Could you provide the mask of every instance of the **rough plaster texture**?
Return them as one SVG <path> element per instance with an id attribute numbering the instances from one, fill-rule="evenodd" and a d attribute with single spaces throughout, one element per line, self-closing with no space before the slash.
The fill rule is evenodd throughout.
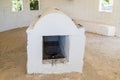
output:
<path id="1" fill-rule="evenodd" d="M 55 10 L 55 12 L 48 14 L 38 19 L 38 20 L 34 25 L 33 27 L 30 26 L 27 30 L 28 39 L 27 52 L 27 71 L 29 74 L 34 73 L 55 73 L 72 72 L 82 72 L 83 62 L 84 53 L 85 41 L 84 28 L 77 28 L 77 27 L 74 23 L 69 17 L 58 11 L 56 12 Z M 69 56 L 66 58 L 68 58 L 68 62 L 64 63 L 58 63 L 54 65 L 50 64 L 52 63 L 44 64 L 42 59 L 43 53 L 42 54 L 43 49 L 42 44 L 43 40 L 42 37 L 45 36 L 54 36 L 52 35 L 57 35 L 68 36 L 69 40 L 69 50 L 68 48 Z"/>

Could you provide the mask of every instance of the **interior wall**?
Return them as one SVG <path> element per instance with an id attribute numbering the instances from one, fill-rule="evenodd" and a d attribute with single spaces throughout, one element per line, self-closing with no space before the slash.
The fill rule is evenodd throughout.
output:
<path id="1" fill-rule="evenodd" d="M 59 41 L 59 36 L 44 36 L 44 40 L 47 41 Z"/>
<path id="2" fill-rule="evenodd" d="M 58 8 L 72 18 L 75 19 L 79 20 L 79 19 L 98 22 L 104 23 L 116 26 L 117 29 L 116 32 L 117 35 L 120 35 L 120 5 L 119 6 L 120 0 L 114 0 L 113 12 L 111 13 L 100 12 L 98 11 L 99 5 L 99 0 L 40 0 L 40 7 L 41 11 L 47 8 L 48 7 L 56 7 Z M 18 27 L 27 26 L 30 24 L 34 16 L 39 15 L 41 13 L 39 9 L 39 11 L 30 11 L 29 8 L 29 0 L 23 0 L 24 5 L 22 6 L 24 6 L 24 10 L 21 12 L 11 12 L 11 0 L 1 0 L 0 3 L 0 31 L 3 31 L 9 29 Z"/>
<path id="3" fill-rule="evenodd" d="M 11 1 L 13 0 L 0 0 L 0 32 L 3 31 L 15 28 L 26 26 L 28 26 L 31 22 L 35 16 L 40 14 L 40 10 L 36 11 L 30 11 L 29 6 L 29 0 L 23 0 L 23 11 L 17 12 L 12 12 L 12 2 Z"/>
<path id="4" fill-rule="evenodd" d="M 67 60 L 68 60 L 69 56 L 69 40 L 68 36 L 60 36 L 60 40 L 59 38 L 60 42 L 59 40 L 60 48 L 61 50 L 63 55 L 64 55 Z"/>
<path id="5" fill-rule="evenodd" d="M 117 18 L 116 23 L 116 36 L 119 36 L 120 38 L 120 0 L 114 0 L 116 1 L 116 5 L 115 9 L 116 13 L 115 16 L 116 14 L 115 18 Z M 114 23 L 114 20 L 113 21 Z"/>
<path id="6" fill-rule="evenodd" d="M 90 21 L 103 23 L 112 25 L 117 27 L 116 33 L 117 35 L 119 34 L 120 36 L 120 14 L 119 16 L 120 12 L 120 4 L 119 6 L 120 0 L 114 0 L 113 12 L 111 13 L 104 12 L 100 12 L 98 11 L 99 9 L 99 0 L 41 0 L 41 11 L 48 7 L 56 7 L 58 8 L 68 15 L 72 18 L 78 20 L 82 20 L 80 19 Z"/>
<path id="7" fill-rule="evenodd" d="M 60 38 L 59 36 L 59 43 L 62 54 L 66 57 L 65 50 L 65 36 L 61 36 Z"/>

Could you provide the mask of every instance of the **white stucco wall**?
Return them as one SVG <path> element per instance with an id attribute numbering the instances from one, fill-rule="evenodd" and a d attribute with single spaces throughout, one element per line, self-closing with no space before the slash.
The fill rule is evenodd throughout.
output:
<path id="1" fill-rule="evenodd" d="M 111 13 L 100 12 L 98 11 L 99 9 L 99 0 L 41 0 L 41 10 L 43 10 L 48 7 L 53 6 L 60 8 L 62 11 L 74 19 L 80 20 L 78 19 L 94 22 L 98 22 L 107 24 L 117 27 L 116 30 L 117 28 L 116 32 L 116 35 L 120 35 L 120 25 L 118 25 L 120 22 L 120 4 L 119 6 L 120 0 L 114 0 L 113 12 Z"/>
<path id="2" fill-rule="evenodd" d="M 27 72 L 28 74 L 37 73 L 59 73 L 74 72 L 78 72 L 82 73 L 83 65 L 84 64 L 83 61 L 84 55 L 85 41 L 84 28 L 80 28 L 79 31 L 80 31 L 77 36 L 75 33 L 75 35 L 73 34 L 74 35 L 69 35 L 69 47 L 68 52 L 69 52 L 68 56 L 69 55 L 67 58 L 69 59 L 67 63 L 57 63 L 54 65 L 50 64 L 52 63 L 45 64 L 41 63 L 43 62 L 42 57 L 43 56 L 42 51 L 43 47 L 42 46 L 42 36 L 41 32 L 40 35 L 33 32 L 29 32 L 29 30 L 27 30 L 28 37 L 27 40 L 28 38 L 27 55 Z M 58 35 L 57 33 L 53 35 Z M 62 30 L 61 33 L 63 36 Z M 34 30 L 36 31 L 39 29 Z M 64 36 L 66 34 L 65 32 Z"/>
<path id="3" fill-rule="evenodd" d="M 117 25 L 116 32 L 116 36 L 120 37 L 120 21 Z"/>
<path id="4" fill-rule="evenodd" d="M 23 0 L 23 11 L 19 12 L 12 12 L 12 2 L 11 1 L 13 0 L 0 0 L 0 32 L 3 31 L 16 28 L 21 27 L 28 26 L 31 22 L 35 16 L 40 14 L 40 10 L 36 11 L 30 11 L 29 6 L 29 0 Z"/>
<path id="5" fill-rule="evenodd" d="M 41 0 L 41 10 L 43 10 L 48 7 L 53 6 L 60 8 L 62 11 L 70 16 L 75 19 L 81 19 L 91 21 L 95 21 L 111 24 L 115 24 L 117 20 L 118 21 L 119 20 L 118 17 L 119 16 L 118 13 L 120 13 L 120 4 L 119 6 L 120 0 L 114 0 L 113 12 L 111 13 L 100 12 L 98 11 L 99 9 L 99 0 Z"/>
<path id="6" fill-rule="evenodd" d="M 120 35 L 120 24 L 119 26 L 120 20 L 120 4 L 119 6 L 120 0 L 114 0 L 113 12 L 111 13 L 99 12 L 98 10 L 99 4 L 99 0 L 40 0 L 40 7 L 41 11 L 47 8 L 48 7 L 56 7 L 61 9 L 59 10 L 61 10 L 69 16 L 74 19 L 78 19 L 77 20 L 81 19 L 95 22 L 99 22 L 113 25 L 113 26 L 117 27 L 116 34 L 119 35 Z M 29 0 L 23 0 L 24 4 L 24 10 L 22 12 L 16 13 L 11 12 L 11 0 L 1 0 L 0 3 L 0 31 L 13 28 L 24 26 L 28 26 L 32 20 L 34 16 L 38 15 L 41 12 L 39 11 L 30 11 L 29 8 Z"/>
<path id="7" fill-rule="evenodd" d="M 67 16 L 63 14 L 58 10 L 55 9 L 54 11 L 52 10 L 51 9 L 52 13 L 47 14 L 44 16 L 39 18 L 34 25 L 29 27 L 27 30 L 27 64 L 27 70 L 28 74 L 37 73 L 56 73 L 73 72 L 80 72 L 81 74 L 83 67 L 84 50 L 85 48 L 85 31 L 83 27 L 78 28 L 72 20 L 72 19 Z M 42 59 L 43 53 L 43 44 L 42 37 L 45 36 L 65 36 L 65 38 L 62 38 L 63 45 L 65 48 L 66 56 L 68 56 L 64 58 L 66 62 L 60 63 L 62 62 L 57 63 L 53 62 L 54 63 L 47 62 L 49 63 L 43 63 L 43 57 Z M 57 58 L 56 60 L 58 60 Z M 53 65 L 54 64 L 56 65 Z"/>
<path id="8" fill-rule="evenodd" d="M 101 23 L 91 21 L 79 20 L 78 21 L 76 20 L 75 22 L 79 23 L 83 26 L 84 26 L 86 31 L 89 32 L 95 33 L 108 36 L 115 36 L 116 30 L 117 27 L 109 24 Z"/>

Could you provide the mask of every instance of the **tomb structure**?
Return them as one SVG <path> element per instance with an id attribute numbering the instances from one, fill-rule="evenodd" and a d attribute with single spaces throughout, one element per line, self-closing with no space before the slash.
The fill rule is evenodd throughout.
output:
<path id="1" fill-rule="evenodd" d="M 27 32 L 27 72 L 28 74 L 37 73 L 47 73 L 47 74 L 52 73 L 56 73 L 73 72 L 82 72 L 83 64 L 84 53 L 85 43 L 85 32 L 84 28 L 79 25 L 74 23 L 71 18 L 67 16 L 58 9 L 54 8 L 55 9 L 51 8 L 43 12 L 41 16 L 36 17 L 35 19 L 28 28 L 26 32 Z"/>

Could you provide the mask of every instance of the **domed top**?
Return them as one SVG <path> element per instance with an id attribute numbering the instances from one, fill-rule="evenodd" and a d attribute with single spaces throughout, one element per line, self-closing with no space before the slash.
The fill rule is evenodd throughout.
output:
<path id="1" fill-rule="evenodd" d="M 28 29 L 27 28 L 27 32 L 34 32 L 34 34 L 39 35 L 37 34 L 42 35 L 68 35 L 79 34 L 80 29 L 77 28 L 77 27 L 70 17 L 67 16 L 62 12 L 60 10 L 56 8 L 50 8 L 46 9 L 45 11 L 43 11 L 41 16 L 36 18 L 35 19 Z"/>

